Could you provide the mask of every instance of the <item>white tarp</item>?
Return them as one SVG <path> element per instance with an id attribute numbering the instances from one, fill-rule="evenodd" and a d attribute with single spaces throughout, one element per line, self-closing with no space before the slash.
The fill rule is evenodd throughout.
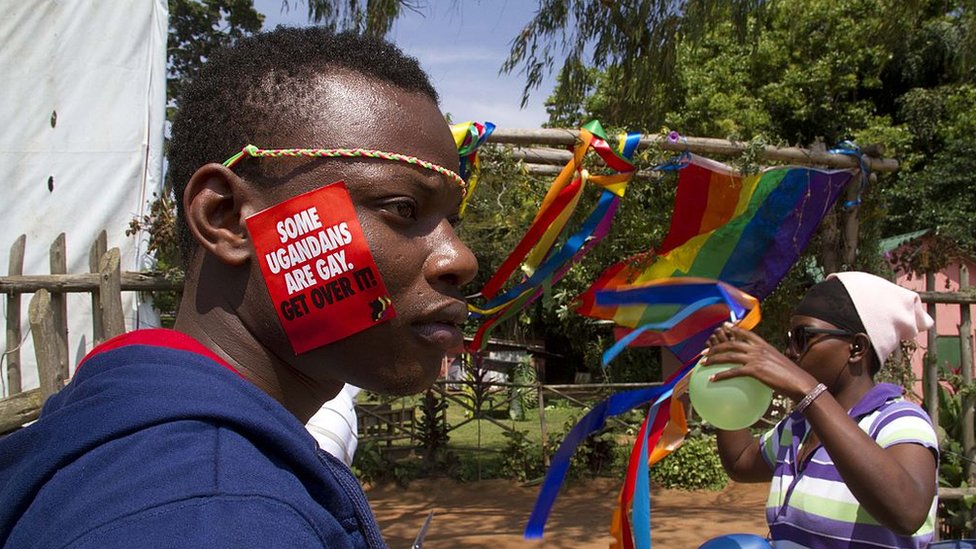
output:
<path id="1" fill-rule="evenodd" d="M 60 233 L 66 234 L 68 273 L 88 273 L 88 250 L 100 230 L 107 230 L 109 248 L 121 248 L 123 272 L 144 269 L 144 244 L 139 237 L 127 237 L 124 232 L 132 219 L 142 214 L 153 193 L 161 190 L 166 74 L 167 0 L 0 0 L 0 182 L 0 274 L 6 275 L 11 245 L 20 234 L 27 234 L 24 274 L 49 274 L 49 247 Z M 91 304 L 89 294 L 68 294 L 70 363 L 75 364 L 91 346 Z M 26 318 L 30 294 L 21 297 L 23 346 L 21 350 L 23 389 L 38 386 L 33 348 Z M 136 293 L 124 292 L 127 328 L 138 327 Z M 5 359 L 2 369 L 4 396 L 7 392 Z M 3 296 L 0 305 L 5 312 L 8 296 Z M 0 347 L 6 355 L 6 342 L 0 338 Z"/>

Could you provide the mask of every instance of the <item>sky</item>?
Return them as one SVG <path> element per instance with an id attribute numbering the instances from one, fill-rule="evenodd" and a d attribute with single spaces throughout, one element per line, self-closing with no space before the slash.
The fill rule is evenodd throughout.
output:
<path id="1" fill-rule="evenodd" d="M 519 108 L 525 78 L 517 73 L 499 75 L 499 69 L 508 55 L 512 40 L 534 15 L 538 3 L 534 0 L 420 0 L 418 13 L 406 10 L 386 38 L 396 44 L 406 53 L 417 58 L 440 95 L 442 110 L 450 115 L 453 122 L 488 121 L 505 128 L 538 128 L 547 118 L 543 103 L 555 87 L 555 75 L 549 75 L 540 86 L 532 91 L 525 109 Z M 292 0 L 290 12 L 282 13 L 282 0 L 255 0 L 255 9 L 265 15 L 264 29 L 269 30 L 280 24 L 296 26 L 308 25 L 305 2 Z"/>

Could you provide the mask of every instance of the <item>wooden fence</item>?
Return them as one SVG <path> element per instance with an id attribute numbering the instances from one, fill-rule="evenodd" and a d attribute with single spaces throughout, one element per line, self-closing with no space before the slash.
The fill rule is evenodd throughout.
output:
<path id="1" fill-rule="evenodd" d="M 6 365 L 6 385 L 9 396 L 0 400 L 0 434 L 20 428 L 25 423 L 37 418 L 44 401 L 63 386 L 69 376 L 68 320 L 66 293 L 86 293 L 90 295 L 93 343 L 97 344 L 125 331 L 122 291 L 180 290 L 183 283 L 143 273 L 121 272 L 119 248 L 107 249 L 107 234 L 103 231 L 89 247 L 89 273 L 67 274 L 66 238 L 63 232 L 50 246 L 50 275 L 23 275 L 23 267 L 26 245 L 26 234 L 17 238 L 11 248 L 7 276 L 0 277 L 0 293 L 6 294 L 6 349 L 0 362 Z M 40 388 L 22 391 L 22 345 L 29 335 L 33 343 Z M 24 294 L 33 294 L 26 309 L 30 334 L 22 333 L 22 298 Z"/>
<path id="2" fill-rule="evenodd" d="M 0 362 L 6 366 L 6 384 L 9 396 L 0 400 L 0 434 L 10 432 L 37 418 L 45 399 L 60 389 L 69 377 L 68 333 L 66 293 L 85 293 L 90 294 L 93 343 L 97 344 L 125 331 L 121 296 L 124 291 L 181 291 L 183 282 L 148 273 L 121 272 L 119 248 L 107 249 L 107 239 L 104 230 L 89 247 L 89 273 L 67 274 L 65 234 L 61 234 L 50 246 L 50 275 L 23 275 L 26 236 L 22 235 L 12 244 L 7 276 L 0 276 L 0 293 L 6 294 L 6 349 Z M 968 287 L 968 274 L 963 266 L 960 292 L 919 292 L 934 319 L 936 303 L 961 304 L 960 342 L 964 382 L 971 383 L 973 379 L 972 351 L 973 347 L 971 319 L 967 305 L 976 304 L 976 293 Z M 26 311 L 34 348 L 40 388 L 22 391 L 22 364 L 21 347 L 27 336 L 21 332 L 23 294 L 33 294 Z M 931 330 L 923 382 L 924 393 L 927 409 L 934 422 L 938 424 L 938 363 L 936 351 L 935 330 Z M 974 438 L 974 392 L 968 391 L 963 404 L 964 446 L 969 484 L 976 487 L 976 442 Z M 471 408 L 473 418 L 492 420 L 484 412 L 508 403 L 509 397 L 496 402 L 472 402 L 459 398 L 441 384 L 434 387 L 444 397 Z M 543 414 L 545 392 L 576 401 L 569 390 L 579 390 L 579 385 L 560 386 L 537 384 L 539 408 Z M 415 435 L 408 421 L 398 420 L 392 431 L 385 430 L 386 437 L 405 436 L 412 439 Z M 976 488 L 943 490 L 940 498 L 950 500 L 976 494 Z M 546 437 L 545 419 L 542 415 L 542 437 Z"/>

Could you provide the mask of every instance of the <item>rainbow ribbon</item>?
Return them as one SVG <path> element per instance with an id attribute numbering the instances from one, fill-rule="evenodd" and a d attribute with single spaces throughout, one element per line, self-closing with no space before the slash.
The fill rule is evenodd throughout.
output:
<path id="1" fill-rule="evenodd" d="M 475 353 L 483 348 L 494 326 L 517 313 L 540 296 L 544 288 L 549 287 L 563 277 L 570 267 L 574 264 L 609 232 L 613 217 L 635 169 L 631 160 L 639 142 L 639 134 L 628 134 L 621 139 L 619 152 L 612 149 L 608 144 L 603 130 L 598 121 L 592 121 L 581 128 L 579 140 L 574 148 L 573 157 L 561 171 L 549 189 L 533 221 L 521 240 L 480 292 L 488 301 L 480 307 L 469 303 L 469 309 L 476 318 L 485 318 L 468 349 Z M 576 233 L 570 236 L 559 250 L 553 253 L 554 243 L 563 230 L 578 204 L 585 186 L 588 182 L 600 186 L 602 190 L 599 201 Z M 606 175 L 590 175 L 582 168 L 585 154 L 592 149 L 597 153 L 608 167 L 618 173 Z M 503 293 L 502 287 L 521 266 L 524 279 Z"/>
<path id="2" fill-rule="evenodd" d="M 648 469 L 679 446 L 688 430 L 681 402 L 672 398 L 686 391 L 688 374 L 697 360 L 697 355 L 661 386 L 618 393 L 599 403 L 572 428 L 554 454 L 524 534 L 529 539 L 541 538 L 547 520 L 569 465 L 569 461 L 579 444 L 602 428 L 609 417 L 624 413 L 640 405 L 652 403 L 651 409 L 644 421 L 632 451 L 628 471 L 611 528 L 621 548 L 631 548 L 636 538 L 639 547 L 650 547 L 650 511 L 648 477 Z M 688 322 L 700 311 L 721 312 L 724 319 L 740 319 L 740 326 L 751 330 L 761 318 L 758 300 L 730 285 L 715 280 L 695 279 L 674 279 L 647 283 L 640 287 L 601 295 L 601 299 L 623 303 L 638 301 L 651 305 L 674 306 L 684 314 L 675 315 L 675 320 L 644 329 L 664 334 Z M 641 526 L 632 530 L 627 517 L 632 506 L 634 515 L 633 524 Z"/>
<path id="3" fill-rule="evenodd" d="M 721 323 L 728 320 L 749 318 L 748 323 L 752 325 L 758 324 L 759 319 L 749 317 L 759 315 L 759 300 L 733 286 L 719 281 L 695 277 L 685 277 L 660 280 L 596 292 L 596 303 L 602 306 L 630 306 L 639 305 L 649 309 L 661 311 L 664 320 L 644 324 L 626 334 L 604 353 L 601 363 L 605 366 L 634 341 L 643 337 L 643 344 L 667 347 L 675 346 L 702 332 L 709 334 Z"/>
<path id="4" fill-rule="evenodd" d="M 457 147 L 460 160 L 460 165 L 459 169 L 460 175 L 468 184 L 467 192 L 461 204 L 459 215 L 463 216 L 470 198 L 476 186 L 480 169 L 480 161 L 477 153 L 481 146 L 485 143 L 496 127 L 493 123 L 487 121 L 483 124 L 470 121 L 450 126 Z"/>
<path id="5" fill-rule="evenodd" d="M 759 301 L 771 292 L 798 258 L 818 225 L 853 175 L 847 170 L 828 171 L 793 167 L 775 168 L 744 177 L 725 165 L 687 153 L 671 167 L 679 170 L 679 183 L 671 227 L 656 256 L 651 251 L 610 267 L 580 299 L 577 313 L 615 321 L 618 342 L 603 354 L 604 366 L 630 345 L 654 345 L 668 347 L 685 365 L 662 386 L 614 395 L 597 405 L 570 432 L 554 456 L 524 534 L 528 538 L 540 538 L 574 450 L 587 436 L 603 428 L 606 418 L 650 402 L 651 407 L 632 450 L 628 470 L 611 525 L 615 549 L 650 549 L 650 513 L 649 468 L 679 446 L 688 431 L 682 403 L 673 397 L 686 391 L 688 376 L 712 331 L 724 321 L 741 319 L 739 325 L 750 330 L 761 320 Z"/>

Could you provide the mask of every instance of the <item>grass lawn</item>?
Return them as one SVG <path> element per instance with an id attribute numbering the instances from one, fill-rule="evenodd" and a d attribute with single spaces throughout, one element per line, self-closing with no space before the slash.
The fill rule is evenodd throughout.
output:
<path id="1" fill-rule="evenodd" d="M 473 420 L 454 429 L 453 426 L 461 424 L 470 417 L 470 412 L 454 402 L 450 404 L 447 413 L 448 424 L 453 429 L 449 432 L 450 448 L 473 449 L 479 448 L 487 450 L 499 451 L 505 447 L 507 443 L 503 428 L 487 419 Z M 524 421 L 513 421 L 508 416 L 508 407 L 503 405 L 497 409 L 483 413 L 496 421 L 518 431 L 526 432 L 528 439 L 535 441 L 541 440 L 541 424 L 538 408 L 526 410 Z M 572 419 L 576 420 L 584 414 L 580 407 L 571 408 L 562 404 L 547 407 L 545 414 L 547 433 L 550 438 L 555 434 L 565 433 L 566 429 L 565 424 Z"/>

